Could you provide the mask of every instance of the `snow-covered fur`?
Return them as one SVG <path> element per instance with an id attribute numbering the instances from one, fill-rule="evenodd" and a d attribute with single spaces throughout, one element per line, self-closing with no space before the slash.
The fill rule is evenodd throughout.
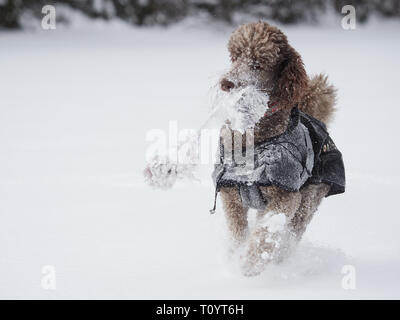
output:
<path id="1" fill-rule="evenodd" d="M 256 87 L 251 85 L 241 88 L 233 89 L 228 92 L 219 89 L 219 85 L 214 87 L 211 93 L 212 110 L 216 111 L 214 115 L 215 121 L 221 125 L 228 123 L 231 129 L 243 133 L 248 129 L 253 129 L 258 121 L 264 116 L 269 100 L 269 96 Z"/>
<path id="2" fill-rule="evenodd" d="M 334 109 L 335 95 L 335 88 L 328 84 L 325 76 L 319 75 L 310 79 L 306 72 L 300 55 L 291 47 L 282 31 L 264 22 L 258 22 L 240 26 L 231 36 L 228 46 L 232 63 L 230 70 L 221 78 L 220 85 L 221 90 L 228 93 L 251 86 L 268 95 L 270 101 L 278 107 L 278 111 L 270 115 L 263 116 L 255 126 L 254 136 L 256 144 L 286 131 L 291 110 L 297 103 L 299 109 L 325 123 L 330 120 Z M 242 268 L 244 274 L 250 276 L 256 275 L 263 271 L 268 263 L 281 260 L 290 250 L 292 243 L 299 241 L 318 206 L 329 190 L 329 186 L 323 184 L 303 186 L 298 192 L 288 192 L 275 186 L 265 187 L 260 188 L 263 195 L 268 202 L 267 210 L 259 211 L 257 223 L 254 230 L 248 230 L 247 215 L 247 208 L 243 207 L 237 187 L 227 187 L 220 190 L 230 235 L 233 245 L 239 247 L 247 246 L 246 252 L 243 257 Z M 221 132 L 221 136 L 231 133 L 224 128 Z"/>

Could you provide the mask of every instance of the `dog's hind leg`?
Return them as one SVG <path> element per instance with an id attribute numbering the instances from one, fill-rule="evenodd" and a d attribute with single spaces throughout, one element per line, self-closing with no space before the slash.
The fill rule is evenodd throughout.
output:
<path id="1" fill-rule="evenodd" d="M 302 198 L 299 208 L 294 215 L 290 222 L 289 226 L 292 234 L 293 234 L 296 241 L 300 241 L 306 229 L 322 200 L 328 192 L 330 187 L 326 184 L 310 184 L 303 187 L 300 191 Z"/>
<path id="2" fill-rule="evenodd" d="M 237 187 L 233 187 L 229 188 L 221 188 L 220 192 L 222 200 L 229 233 L 234 249 L 239 246 L 246 240 L 248 233 L 248 223 L 247 216 L 248 208 L 244 208 L 242 204 L 241 198 Z"/>
<path id="3" fill-rule="evenodd" d="M 267 210 L 258 212 L 256 226 L 251 236 L 242 268 L 243 274 L 247 276 L 254 276 L 262 272 L 267 264 L 278 259 L 285 247 L 289 231 L 288 224 L 299 207 L 301 202 L 301 196 L 300 192 L 287 192 L 276 187 L 273 186 L 269 187 L 261 187 L 260 189 L 264 197 L 268 202 Z"/>

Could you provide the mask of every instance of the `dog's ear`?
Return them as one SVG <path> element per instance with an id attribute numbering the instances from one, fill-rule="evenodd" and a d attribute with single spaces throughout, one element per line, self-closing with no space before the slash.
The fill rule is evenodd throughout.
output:
<path id="1" fill-rule="evenodd" d="M 278 100 L 281 105 L 285 105 L 290 107 L 300 102 L 301 99 L 308 85 L 308 78 L 304 66 L 303 62 L 300 56 L 292 47 L 288 46 L 287 50 L 284 54 L 284 58 L 281 64 L 277 79 L 277 81 L 274 92 L 274 95 Z"/>

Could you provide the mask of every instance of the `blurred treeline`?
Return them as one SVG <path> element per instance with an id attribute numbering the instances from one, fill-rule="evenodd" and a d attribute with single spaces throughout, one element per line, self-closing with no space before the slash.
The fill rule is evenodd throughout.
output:
<path id="1" fill-rule="evenodd" d="M 305 22 L 317 22 L 322 19 L 325 13 L 331 11 L 341 15 L 342 6 L 350 4 L 356 8 L 357 22 L 365 22 L 373 14 L 385 17 L 400 17 L 400 0 L 55 0 L 0 0 L 0 28 L 20 28 L 23 24 L 23 19 L 28 15 L 39 18 L 41 14 L 41 9 L 44 5 L 51 4 L 57 6 L 69 7 L 79 11 L 91 18 L 112 19 L 116 17 L 135 25 L 167 25 L 178 21 L 186 17 L 199 15 L 233 24 L 236 17 L 246 15 L 255 19 L 267 19 L 286 24 L 291 24 Z"/>

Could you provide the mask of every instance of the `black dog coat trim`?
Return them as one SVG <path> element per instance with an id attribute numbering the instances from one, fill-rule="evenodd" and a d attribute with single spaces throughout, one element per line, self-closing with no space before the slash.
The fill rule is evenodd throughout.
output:
<path id="1" fill-rule="evenodd" d="M 267 205 L 267 201 L 260 192 L 259 187 L 275 185 L 289 192 L 299 191 L 301 187 L 307 184 L 314 184 L 325 183 L 331 186 L 327 196 L 345 192 L 345 172 L 341 153 L 336 147 L 329 135 L 324 124 L 318 120 L 300 111 L 295 106 L 291 113 L 287 129 L 283 134 L 270 138 L 254 147 L 254 163 L 251 167 L 247 166 L 248 162 L 244 161 L 240 165 L 233 160 L 227 161 L 224 155 L 224 146 L 221 138 L 220 145 L 220 162 L 216 165 L 212 175 L 216 189 L 215 197 L 222 187 L 238 187 L 243 206 L 263 211 Z M 211 212 L 215 212 L 215 200 L 214 207 Z"/>

